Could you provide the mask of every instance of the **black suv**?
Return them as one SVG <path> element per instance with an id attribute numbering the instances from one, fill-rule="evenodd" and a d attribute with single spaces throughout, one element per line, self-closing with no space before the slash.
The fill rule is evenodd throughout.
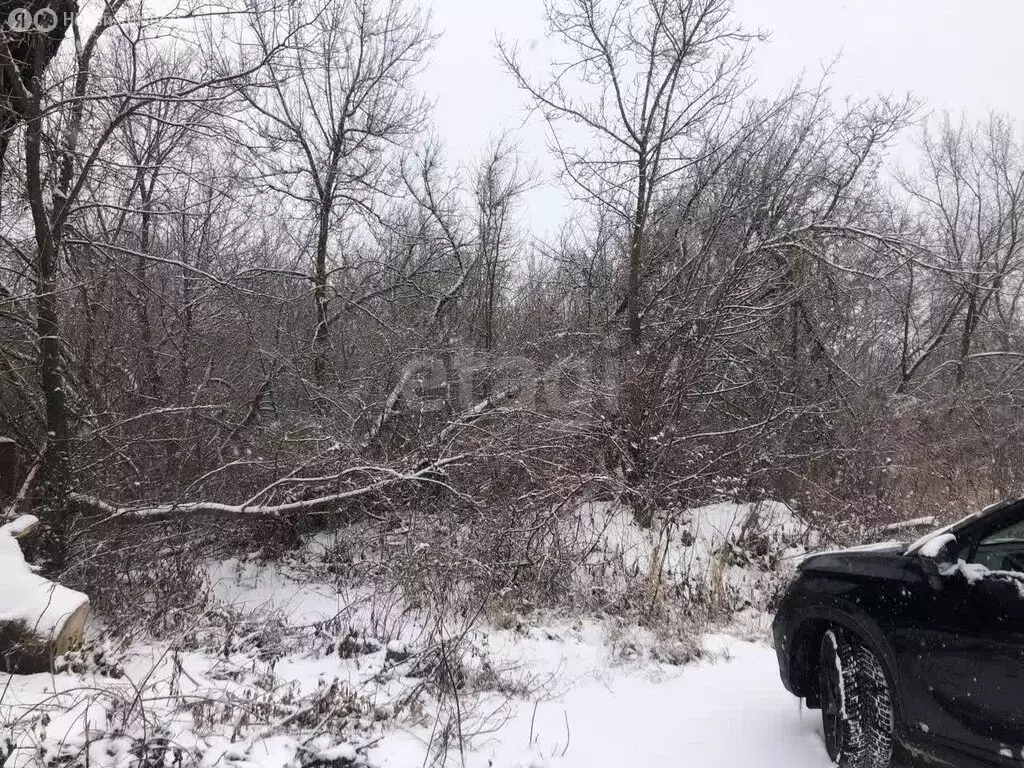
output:
<path id="1" fill-rule="evenodd" d="M 965 768 L 1024 766 L 1024 503 L 1023 499 L 994 506 L 908 545 L 894 542 L 808 556 L 782 599 L 773 628 L 782 681 L 789 691 L 821 710 L 828 754 L 841 768 L 887 768 L 897 749 L 914 762 Z"/>

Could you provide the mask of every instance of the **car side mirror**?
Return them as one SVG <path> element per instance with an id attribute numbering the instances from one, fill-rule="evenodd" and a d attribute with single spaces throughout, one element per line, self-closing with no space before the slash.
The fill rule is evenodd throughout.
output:
<path id="1" fill-rule="evenodd" d="M 934 563 L 938 566 L 955 563 L 958 544 L 956 536 L 951 533 L 942 533 L 929 540 L 916 550 L 916 554 L 921 560 Z"/>
<path id="2" fill-rule="evenodd" d="M 958 543 L 955 535 L 948 533 L 937 536 L 927 542 L 915 552 L 924 574 L 934 589 L 941 589 L 944 582 L 951 575 L 955 568 Z"/>
<path id="3" fill-rule="evenodd" d="M 941 590 L 953 571 L 953 566 L 948 563 L 941 563 L 934 558 L 928 557 L 923 557 L 918 555 L 916 559 L 919 567 L 922 578 L 929 584 L 932 589 Z"/>

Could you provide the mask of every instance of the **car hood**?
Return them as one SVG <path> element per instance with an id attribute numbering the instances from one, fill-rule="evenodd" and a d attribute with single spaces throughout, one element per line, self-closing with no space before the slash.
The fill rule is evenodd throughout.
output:
<path id="1" fill-rule="evenodd" d="M 813 553 L 804 558 L 799 566 L 800 570 L 849 571 L 858 571 L 869 570 L 875 567 L 882 568 L 904 558 L 908 546 L 906 542 L 891 541 L 836 550 Z"/>

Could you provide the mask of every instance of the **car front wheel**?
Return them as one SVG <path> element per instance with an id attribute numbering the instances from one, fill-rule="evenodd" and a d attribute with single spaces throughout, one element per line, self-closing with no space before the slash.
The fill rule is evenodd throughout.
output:
<path id="1" fill-rule="evenodd" d="M 890 694 L 885 675 L 879 660 L 857 637 L 841 628 L 827 630 L 822 640 L 819 661 L 819 693 L 827 751 L 834 764 L 843 768 L 890 768 L 892 759 L 893 733 L 893 718 Z"/>

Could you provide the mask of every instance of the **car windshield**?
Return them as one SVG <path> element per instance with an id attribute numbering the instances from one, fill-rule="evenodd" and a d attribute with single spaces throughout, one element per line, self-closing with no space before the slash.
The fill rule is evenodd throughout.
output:
<path id="1" fill-rule="evenodd" d="M 984 544 L 998 544 L 1024 541 L 1024 520 L 1010 526 L 985 539 Z"/>

